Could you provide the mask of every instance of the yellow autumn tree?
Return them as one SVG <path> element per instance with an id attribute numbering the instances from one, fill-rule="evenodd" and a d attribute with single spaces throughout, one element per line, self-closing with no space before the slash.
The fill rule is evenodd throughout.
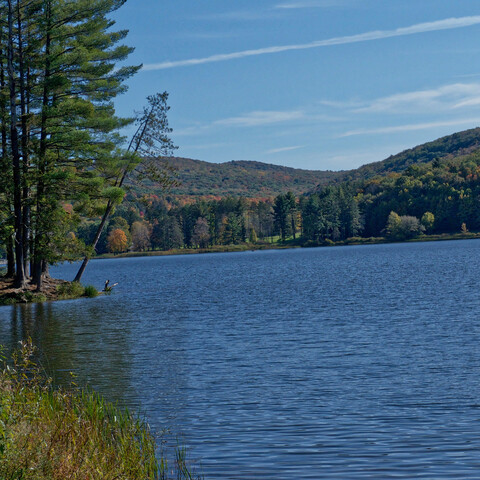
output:
<path id="1" fill-rule="evenodd" d="M 125 232 L 121 229 L 118 228 L 113 230 L 109 235 L 107 241 L 107 247 L 109 251 L 113 253 L 118 253 L 123 252 L 127 249 L 128 241 Z"/>

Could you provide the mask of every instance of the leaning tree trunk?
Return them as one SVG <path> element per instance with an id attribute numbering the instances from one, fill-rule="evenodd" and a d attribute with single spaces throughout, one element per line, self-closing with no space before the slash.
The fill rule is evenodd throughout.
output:
<path id="1" fill-rule="evenodd" d="M 109 201 L 101 221 L 97 229 L 96 234 L 92 243 L 93 250 L 97 245 L 107 220 L 113 208 L 113 203 Z M 87 266 L 90 258 L 86 255 L 74 279 L 74 282 L 80 282 L 84 272 Z"/>
<path id="2" fill-rule="evenodd" d="M 102 232 L 107 221 L 114 206 L 113 202 L 109 200 L 101 221 L 91 246 L 94 250 L 96 248 Z M 127 151 L 131 151 L 133 146 L 134 140 L 136 139 L 135 149 L 133 151 L 135 154 L 138 150 L 148 127 L 148 121 L 153 111 L 153 106 L 147 119 L 143 125 L 140 125 L 137 131 L 138 135 L 134 135 L 131 140 Z M 84 272 L 89 262 L 89 257 L 85 256 L 83 261 L 74 279 L 74 282 L 80 282 Z M 115 186 L 121 188 L 128 174 L 128 165 L 123 172 L 121 178 Z"/>

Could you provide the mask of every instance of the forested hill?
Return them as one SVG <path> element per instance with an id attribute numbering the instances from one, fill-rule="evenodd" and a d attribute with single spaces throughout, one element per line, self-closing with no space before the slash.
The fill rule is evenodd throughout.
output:
<path id="1" fill-rule="evenodd" d="M 430 162 L 436 159 L 440 160 L 445 159 L 452 159 L 472 153 L 480 149 L 480 128 L 474 128 L 443 137 L 431 142 L 426 143 L 392 156 L 382 161 L 367 164 L 357 169 L 344 172 L 336 179 L 340 181 L 353 180 L 362 180 L 371 178 L 375 176 L 381 176 L 393 172 L 400 172 L 405 171 L 411 164 L 422 164 Z M 323 186 L 320 182 L 318 186 Z"/>
<path id="2" fill-rule="evenodd" d="M 170 193 L 174 195 L 191 196 L 215 196 L 219 197 L 232 196 L 240 196 L 253 198 L 272 197 L 286 191 L 291 191 L 297 195 L 310 191 L 318 185 L 323 185 L 333 182 L 342 172 L 304 170 L 252 161 L 232 161 L 218 164 L 184 158 L 169 158 L 170 165 L 177 169 L 180 186 L 171 188 Z"/>
<path id="3" fill-rule="evenodd" d="M 297 195 L 313 191 L 318 187 L 354 180 L 366 180 L 373 177 L 387 175 L 388 173 L 405 171 L 410 165 L 427 163 L 436 159 L 441 160 L 458 158 L 480 150 L 480 128 L 475 128 L 443 137 L 405 151 L 381 161 L 367 164 L 357 169 L 346 171 L 315 171 L 298 169 L 252 161 L 233 161 L 222 163 L 211 163 L 203 161 L 177 157 L 167 160 L 177 170 L 179 185 L 170 189 L 170 195 L 193 197 L 215 197 L 240 196 L 250 198 L 270 198 L 289 191 Z M 148 187 L 149 193 L 157 193 L 155 187 Z"/>

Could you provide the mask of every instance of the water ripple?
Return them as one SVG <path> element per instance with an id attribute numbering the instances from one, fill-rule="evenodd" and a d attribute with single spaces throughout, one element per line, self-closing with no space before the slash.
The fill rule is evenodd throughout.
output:
<path id="1" fill-rule="evenodd" d="M 166 425 L 181 436 L 208 479 L 315 479 L 414 478 L 437 479 L 480 478 L 480 299 L 477 276 L 480 267 L 479 240 L 421 244 L 408 244 L 100 261 L 91 262 L 84 282 L 102 286 L 106 278 L 120 282 L 113 295 L 93 300 L 0 309 L 0 335 L 3 343 L 13 344 L 29 334 L 36 340 L 58 382 L 67 381 L 70 369 L 111 399 L 140 410 L 159 433 Z M 59 276 L 73 276 L 74 266 L 64 265 L 55 272 Z"/>

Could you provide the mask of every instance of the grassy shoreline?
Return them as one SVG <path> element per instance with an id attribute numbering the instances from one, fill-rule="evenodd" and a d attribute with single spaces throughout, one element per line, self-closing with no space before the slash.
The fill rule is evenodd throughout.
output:
<path id="1" fill-rule="evenodd" d="M 52 382 L 32 360 L 33 348 L 31 342 L 23 342 L 21 348 L 9 361 L 0 353 L 0 478 L 24 480 L 62 480 L 66 478 L 74 478 L 80 480 L 127 478 L 133 480 L 179 480 L 199 478 L 189 471 L 185 459 L 185 448 L 177 448 L 170 464 L 165 457 L 157 458 L 156 453 L 157 447 L 156 440 L 149 427 L 144 421 L 106 401 L 94 392 L 79 389 L 74 385 L 69 389 L 53 388 Z"/>
<path id="2" fill-rule="evenodd" d="M 475 239 L 480 239 L 480 233 L 470 232 L 466 233 L 424 235 L 406 240 L 390 239 L 383 237 L 373 237 L 367 238 L 359 237 L 355 237 L 336 242 L 328 240 L 322 243 L 302 243 L 298 240 L 288 240 L 283 243 L 259 243 L 255 244 L 247 243 L 235 245 L 222 245 L 205 248 L 188 248 L 165 250 L 160 250 L 137 252 L 128 252 L 117 254 L 106 253 L 91 258 L 92 260 L 101 259 L 146 257 L 153 256 L 164 256 L 215 253 L 226 253 L 265 250 L 275 250 L 297 248 L 311 248 L 337 246 L 370 245 L 392 243 L 409 243 L 439 241 Z"/>
<path id="3" fill-rule="evenodd" d="M 383 237 L 373 237 L 367 238 L 355 237 L 342 241 L 335 242 L 328 240 L 321 243 L 302 243 L 298 240 L 288 240 L 283 243 L 262 243 L 252 244 L 248 243 L 236 245 L 222 245 L 209 248 L 187 249 L 175 249 L 163 251 L 129 252 L 118 254 L 105 254 L 92 257 L 92 260 L 161 256 L 241 252 L 263 250 L 276 250 L 296 248 L 309 248 L 339 246 L 370 245 L 393 243 L 404 243 L 476 239 L 480 239 L 480 233 L 469 232 L 465 233 L 431 235 L 424 235 L 403 241 L 390 239 Z M 93 298 L 105 292 L 99 292 L 92 286 L 84 286 L 77 282 L 70 282 L 49 278 L 47 282 L 47 288 L 41 292 L 35 292 L 34 287 L 28 285 L 26 289 L 14 289 L 12 285 L 13 280 L 0 276 L 0 306 L 11 305 L 22 303 L 37 303 L 41 302 L 74 299 L 85 297 Z"/>
<path id="4" fill-rule="evenodd" d="M 103 292 L 97 292 L 96 288 L 90 285 L 84 286 L 78 282 L 71 282 L 50 277 L 44 281 L 44 287 L 41 292 L 37 292 L 35 284 L 29 284 L 24 288 L 19 289 L 14 287 L 12 278 L 0 277 L 0 306 L 30 303 L 40 303 L 48 301 L 67 300 L 80 298 L 84 297 L 89 298 L 94 298 Z"/>
<path id="5" fill-rule="evenodd" d="M 226 253 L 250 251 L 263 250 L 279 249 L 296 248 L 300 248 L 300 245 L 292 246 L 288 244 L 262 243 L 255 244 L 245 243 L 244 244 L 228 245 L 221 245 L 205 248 L 180 248 L 168 250 L 159 250 L 136 252 L 126 252 L 117 254 L 109 253 L 98 255 L 92 258 L 92 260 L 99 259 L 124 258 L 154 256 L 161 256 L 184 255 L 194 254 L 215 253 Z"/>

